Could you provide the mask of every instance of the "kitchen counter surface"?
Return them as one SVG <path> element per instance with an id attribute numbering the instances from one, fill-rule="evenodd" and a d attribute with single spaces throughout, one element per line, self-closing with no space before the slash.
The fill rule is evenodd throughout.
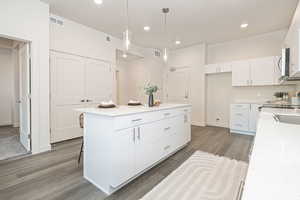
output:
<path id="1" fill-rule="evenodd" d="M 87 108 L 75 109 L 80 112 L 94 114 L 101 115 L 105 116 L 112 117 L 127 115 L 156 111 L 169 109 L 187 107 L 191 107 L 191 105 L 189 104 L 161 104 L 160 106 L 148 107 L 142 105 L 140 106 L 118 106 L 115 108 Z"/>
<path id="2" fill-rule="evenodd" d="M 298 110 L 264 108 L 260 114 L 255 141 L 251 157 L 242 200 L 293 200 L 300 199 L 300 125 L 296 125 L 277 122 L 273 117 L 274 114 L 287 115 L 293 115 L 300 116 L 300 111 Z"/>

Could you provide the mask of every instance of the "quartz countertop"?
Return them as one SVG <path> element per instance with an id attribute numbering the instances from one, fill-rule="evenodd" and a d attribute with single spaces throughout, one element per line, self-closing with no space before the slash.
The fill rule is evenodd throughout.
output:
<path id="1" fill-rule="evenodd" d="M 300 117 L 300 110 L 280 109 L 265 108 L 261 111 L 259 119 L 256 136 L 247 176 L 242 200 L 293 200 L 300 199 L 300 125 L 296 125 L 277 122 L 273 117 L 274 114 L 287 115 L 295 115 Z"/>
<path id="2" fill-rule="evenodd" d="M 185 107 L 191 107 L 191 105 L 189 104 L 161 104 L 160 106 L 148 107 L 142 105 L 140 106 L 118 106 L 114 108 L 80 108 L 75 110 L 77 111 L 87 113 L 96 114 L 105 116 L 112 117 L 127 115 L 156 111 L 169 109 Z"/>

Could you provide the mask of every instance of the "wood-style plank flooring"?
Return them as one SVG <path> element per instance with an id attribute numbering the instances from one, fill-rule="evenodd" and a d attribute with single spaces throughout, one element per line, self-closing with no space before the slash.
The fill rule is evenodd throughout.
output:
<path id="1" fill-rule="evenodd" d="M 186 147 L 163 162 L 153 168 L 118 191 L 114 194 L 108 197 L 102 192 L 83 178 L 82 165 L 78 166 L 77 161 L 81 143 L 80 139 L 70 141 L 54 145 L 53 151 L 37 155 L 14 160 L 0 161 L 0 199 L 7 200 L 80 200 L 136 200 L 140 198 L 155 186 L 197 150 L 208 152 L 247 162 L 249 150 L 254 137 L 249 136 L 230 134 L 228 129 L 215 127 L 192 127 L 192 142 Z"/>

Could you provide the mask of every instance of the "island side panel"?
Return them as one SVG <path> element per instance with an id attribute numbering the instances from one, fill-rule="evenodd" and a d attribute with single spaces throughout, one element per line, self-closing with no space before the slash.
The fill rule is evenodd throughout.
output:
<path id="1" fill-rule="evenodd" d="M 110 170 L 111 156 L 110 156 L 113 130 L 113 118 L 94 114 L 85 113 L 84 128 L 84 177 L 93 184 L 107 194 L 110 193 L 110 179 L 111 175 Z"/>

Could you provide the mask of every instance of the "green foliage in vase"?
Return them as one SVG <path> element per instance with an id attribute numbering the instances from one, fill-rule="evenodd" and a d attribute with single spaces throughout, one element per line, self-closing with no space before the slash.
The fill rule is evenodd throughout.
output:
<path id="1" fill-rule="evenodd" d="M 152 94 L 157 92 L 159 90 L 158 86 L 154 85 L 151 85 L 149 82 L 149 85 L 148 83 L 146 87 L 144 87 L 144 88 L 146 95 L 152 95 Z"/>

